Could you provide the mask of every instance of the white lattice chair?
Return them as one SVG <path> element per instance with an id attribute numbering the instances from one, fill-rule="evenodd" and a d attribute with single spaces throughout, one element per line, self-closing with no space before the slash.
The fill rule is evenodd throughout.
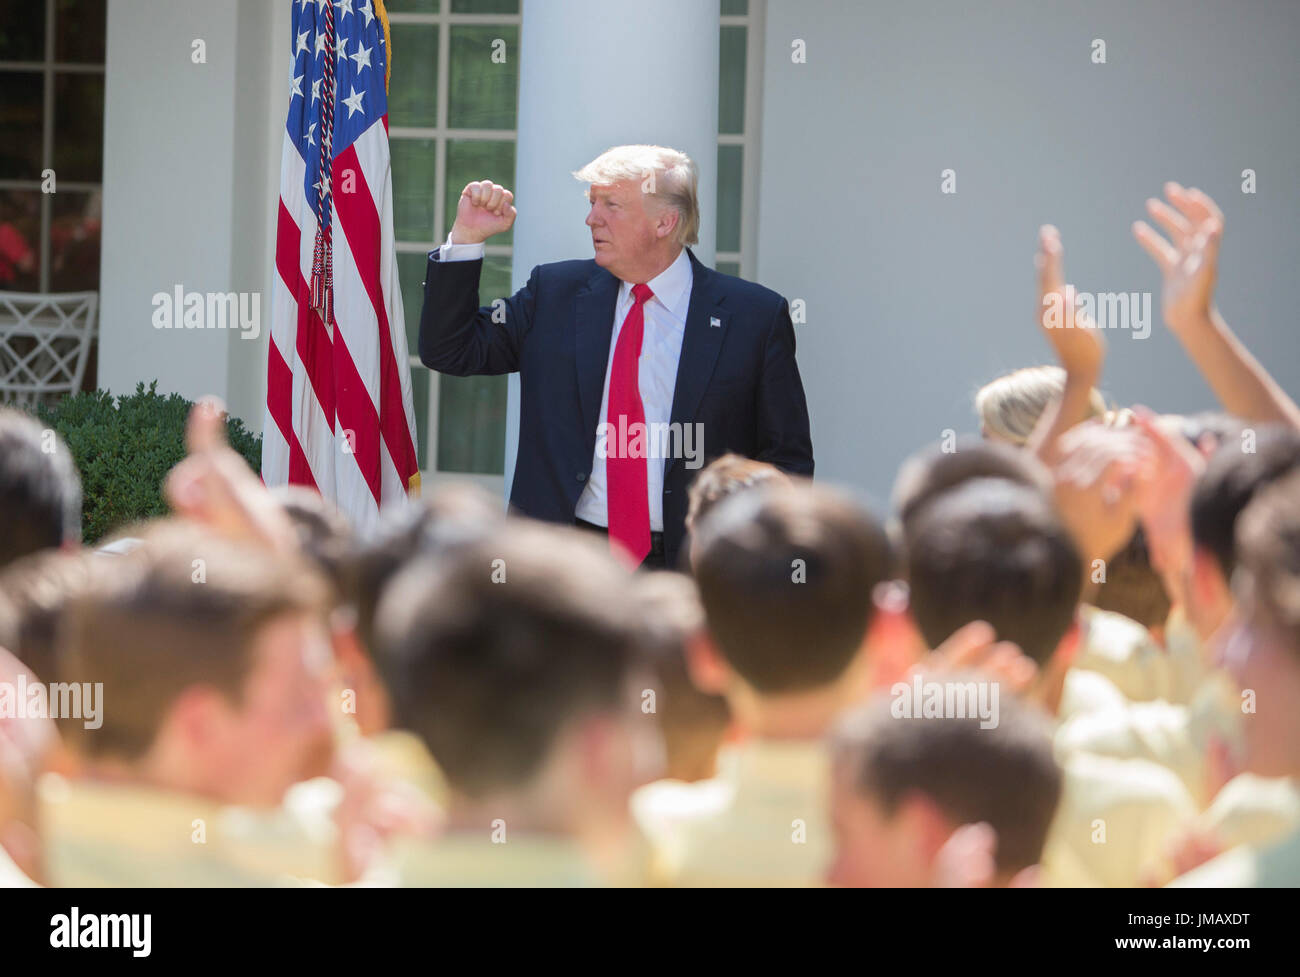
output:
<path id="1" fill-rule="evenodd" d="M 26 407 L 38 401 L 48 401 L 80 390 L 96 325 L 98 292 L 51 293 L 47 294 L 0 291 L 0 401 Z"/>

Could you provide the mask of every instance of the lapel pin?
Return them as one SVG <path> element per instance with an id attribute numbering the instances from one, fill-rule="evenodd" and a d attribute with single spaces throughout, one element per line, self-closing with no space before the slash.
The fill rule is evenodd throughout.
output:
<path id="1" fill-rule="evenodd" d="M 710 317 L 710 326 L 716 328 L 721 328 L 721 322 L 718 317 Z"/>

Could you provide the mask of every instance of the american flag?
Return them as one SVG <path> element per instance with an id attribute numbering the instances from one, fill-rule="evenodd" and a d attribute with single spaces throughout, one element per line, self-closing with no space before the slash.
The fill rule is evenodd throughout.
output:
<path id="1" fill-rule="evenodd" d="M 313 487 L 332 500 L 362 531 L 376 524 L 380 508 L 404 499 L 419 486 L 408 352 L 395 253 L 387 110 L 388 30 L 382 0 L 292 0 L 292 56 L 287 123 L 283 145 L 262 464 L 266 485 L 300 484 Z M 322 146 L 330 149 L 322 170 Z"/>

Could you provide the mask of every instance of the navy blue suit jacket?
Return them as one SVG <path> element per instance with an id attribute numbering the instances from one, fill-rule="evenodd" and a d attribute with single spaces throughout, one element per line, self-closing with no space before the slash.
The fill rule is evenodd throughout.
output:
<path id="1" fill-rule="evenodd" d="M 419 337 L 419 358 L 429 368 L 455 376 L 520 373 L 521 417 L 511 504 L 531 517 L 572 525 L 578 500 L 591 473 L 620 281 L 593 260 L 562 261 L 534 267 L 526 285 L 494 312 L 492 306 L 479 307 L 478 289 L 482 260 L 441 262 L 434 256 L 428 264 Z M 795 336 L 786 300 L 770 289 L 706 268 L 689 252 L 693 281 L 671 412 L 671 422 L 702 424 L 704 463 L 730 451 L 763 461 L 795 474 L 811 476 L 814 467 L 806 400 L 795 358 Z M 683 543 L 688 484 L 698 472 L 679 457 L 655 462 L 665 464 L 663 500 L 665 558 L 674 567 Z"/>

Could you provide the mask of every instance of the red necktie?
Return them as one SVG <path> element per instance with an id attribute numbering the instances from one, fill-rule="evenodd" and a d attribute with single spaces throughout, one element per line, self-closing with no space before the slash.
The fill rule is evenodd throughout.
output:
<path id="1" fill-rule="evenodd" d="M 644 303 L 654 296 L 647 284 L 635 284 L 632 289 L 634 303 L 627 315 L 616 344 L 610 374 L 607 415 L 609 441 L 607 448 L 606 469 L 608 493 L 607 511 L 609 536 L 614 553 L 624 555 L 635 565 L 641 564 L 651 549 L 646 460 L 642 451 L 640 457 L 628 457 L 627 446 L 642 432 L 639 443 L 646 446 L 644 409 L 639 389 L 639 364 L 644 332 Z"/>

